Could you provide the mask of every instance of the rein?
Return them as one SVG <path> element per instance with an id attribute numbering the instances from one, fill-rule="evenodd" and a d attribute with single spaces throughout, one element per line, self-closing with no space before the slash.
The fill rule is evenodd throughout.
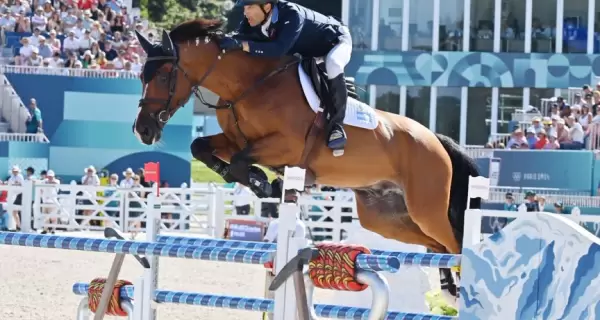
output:
<path id="1" fill-rule="evenodd" d="M 237 98 L 232 101 L 225 100 L 224 104 L 220 105 L 209 104 L 203 97 L 199 88 L 204 80 L 209 76 L 216 66 L 218 61 L 222 59 L 227 52 L 219 54 L 211 67 L 207 71 L 197 85 L 191 90 L 200 101 L 206 107 L 217 110 L 230 109 L 234 118 L 236 129 L 244 141 L 246 148 L 250 145 L 247 138 L 244 134 L 239 125 L 238 117 L 235 108 L 236 104 L 245 98 L 249 94 L 270 78 L 280 73 L 285 71 L 290 67 L 298 64 L 300 60 L 293 60 L 271 71 L 262 77 L 252 85 L 242 92 Z"/>
<path id="2" fill-rule="evenodd" d="M 155 120 L 163 125 L 166 124 L 173 114 L 172 109 L 170 106 L 175 93 L 177 82 L 177 73 L 180 69 L 185 77 L 192 85 L 192 92 L 199 100 L 206 107 L 217 110 L 230 109 L 232 113 L 237 131 L 242 138 L 247 149 L 250 145 L 248 139 L 239 126 L 238 116 L 235 108 L 236 104 L 245 98 L 250 93 L 261 85 L 270 78 L 282 72 L 299 63 L 301 59 L 292 60 L 262 76 L 259 80 L 242 92 L 237 98 L 232 101 L 226 101 L 221 105 L 215 105 L 207 102 L 204 98 L 199 88 L 202 84 L 215 69 L 219 61 L 223 59 L 228 52 L 219 53 L 199 81 L 194 85 L 189 74 L 179 65 L 179 55 L 176 50 L 174 56 L 163 56 L 149 57 L 146 62 L 157 61 L 171 61 L 173 66 L 169 74 L 168 81 L 169 95 L 167 99 L 147 98 L 140 99 L 140 104 L 142 107 L 150 103 L 157 103 L 161 104 L 165 103 L 165 108 L 155 113 L 150 114 Z M 177 107 L 183 105 L 186 101 L 179 101 L 175 104 Z"/>

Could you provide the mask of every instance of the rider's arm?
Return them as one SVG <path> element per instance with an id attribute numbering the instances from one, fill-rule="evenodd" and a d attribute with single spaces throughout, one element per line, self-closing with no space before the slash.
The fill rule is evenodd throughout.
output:
<path id="1" fill-rule="evenodd" d="M 294 13 L 288 15 L 285 17 L 280 17 L 280 22 L 282 25 L 280 32 L 275 40 L 267 42 L 245 41 L 243 42 L 244 50 L 252 55 L 258 56 L 279 57 L 287 54 L 295 43 L 299 36 L 303 26 L 303 21 L 300 15 L 295 11 L 291 11 Z"/>
<path id="2" fill-rule="evenodd" d="M 244 18 L 240 23 L 236 31 L 240 35 L 247 35 L 251 33 L 252 32 L 252 28 L 249 24 L 246 18 Z"/>

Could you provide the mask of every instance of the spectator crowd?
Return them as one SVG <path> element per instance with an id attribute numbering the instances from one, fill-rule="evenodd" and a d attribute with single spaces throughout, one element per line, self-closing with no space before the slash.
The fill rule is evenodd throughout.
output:
<path id="1" fill-rule="evenodd" d="M 75 196 L 77 205 L 90 206 L 90 209 L 76 210 L 77 223 L 82 226 L 101 226 L 102 221 L 93 218 L 104 213 L 111 217 L 119 217 L 122 205 L 114 196 L 117 191 L 141 188 L 147 188 L 151 185 L 145 181 L 144 169 L 140 168 L 136 173 L 130 167 L 122 173 L 122 178 L 119 182 L 119 175 L 115 173 L 110 174 L 105 171 L 98 173 L 92 165 L 84 169 L 84 174 L 79 181 L 71 182 L 86 186 L 107 186 L 100 194 L 88 194 L 79 191 Z M 48 214 L 47 222 L 53 225 L 59 225 L 63 223 L 58 217 L 65 195 L 69 195 L 69 191 L 63 190 L 59 187 L 61 181 L 55 174 L 53 170 L 42 170 L 37 176 L 34 167 L 28 167 L 23 174 L 19 166 L 13 166 L 10 174 L 4 181 L 0 181 L 1 185 L 18 186 L 23 186 L 27 180 L 31 180 L 34 184 L 44 186 L 35 190 L 40 193 L 39 197 L 41 202 L 40 209 L 43 214 Z M 20 192 L 2 190 L 0 194 L 0 230 L 9 230 L 9 220 L 13 219 L 16 232 L 21 229 L 22 213 L 20 209 L 24 195 Z M 134 199 L 126 204 L 134 210 L 128 210 L 129 218 L 137 218 L 143 214 L 141 201 L 146 198 L 148 192 L 128 191 L 128 198 Z M 101 209 L 91 209 L 94 205 L 93 201 L 100 203 L 106 202 Z M 56 228 L 47 227 L 40 231 L 44 233 L 54 233 Z M 137 228 L 141 227 L 140 220 L 132 223 Z M 172 220 L 172 214 L 167 213 L 164 218 Z M 162 182 L 161 187 L 168 187 L 167 182 Z M 7 204 L 12 204 L 12 210 L 8 210 Z M 139 212 L 134 208 L 140 208 Z"/>
<path id="2" fill-rule="evenodd" d="M 142 65 L 143 52 L 135 36 L 135 30 L 145 34 L 152 40 L 154 34 L 146 32 L 145 22 L 129 13 L 127 7 L 118 0 L 31 0 L 0 0 L 0 26 L 3 30 L 5 46 L 14 54 L 13 64 L 17 66 L 46 67 L 59 74 L 71 74 L 70 69 L 117 70 L 138 75 Z M 53 70 L 67 67 L 67 70 Z"/>
<path id="3" fill-rule="evenodd" d="M 583 86 L 581 92 L 575 94 L 570 104 L 562 97 L 555 97 L 550 109 L 542 116 L 533 116 L 530 125 L 525 128 L 519 125 L 514 127 L 509 140 L 505 143 L 497 141 L 488 143 L 485 148 L 530 149 L 555 149 L 576 150 L 585 149 L 588 144 L 598 147 L 598 137 L 600 133 L 600 82 L 594 91 L 589 85 Z"/>

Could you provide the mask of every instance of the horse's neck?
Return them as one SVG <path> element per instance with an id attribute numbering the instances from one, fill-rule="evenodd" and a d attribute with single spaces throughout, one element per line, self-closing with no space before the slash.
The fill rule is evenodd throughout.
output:
<path id="1" fill-rule="evenodd" d="M 273 72 L 289 63 L 292 59 L 288 57 L 278 59 L 258 57 L 251 56 L 244 52 L 235 52 L 229 54 L 232 56 L 223 58 L 225 63 L 228 59 L 234 60 L 224 64 L 224 67 L 218 76 L 224 82 L 229 82 L 224 86 L 229 88 L 229 92 L 224 95 L 217 92 L 220 88 L 215 88 L 215 90 L 211 90 L 228 100 L 235 100 L 238 96 L 249 94 L 248 90 L 257 90 L 262 86 L 262 82 L 266 81 L 270 77 L 274 75 Z M 224 97 L 227 95 L 231 95 L 231 97 Z"/>

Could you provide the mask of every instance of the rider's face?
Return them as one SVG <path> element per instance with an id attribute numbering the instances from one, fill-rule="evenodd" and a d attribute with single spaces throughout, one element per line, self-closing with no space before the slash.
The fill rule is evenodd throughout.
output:
<path id="1" fill-rule="evenodd" d="M 255 4 L 249 5 L 244 6 L 244 14 L 247 19 L 250 26 L 254 27 L 260 25 L 264 21 L 266 17 L 265 12 L 270 12 L 271 4 L 264 5 L 264 13 L 259 4 Z"/>

